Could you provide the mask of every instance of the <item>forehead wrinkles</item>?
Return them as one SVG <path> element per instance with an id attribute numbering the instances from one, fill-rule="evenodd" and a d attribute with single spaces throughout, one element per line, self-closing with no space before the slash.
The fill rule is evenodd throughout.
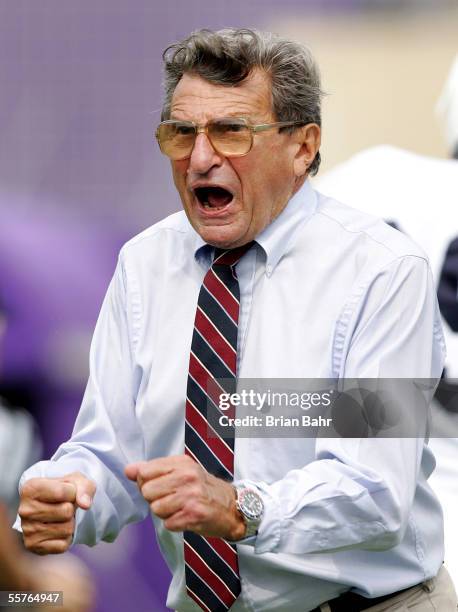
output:
<path id="1" fill-rule="evenodd" d="M 271 98 L 269 82 L 265 74 L 258 73 L 252 77 L 248 77 L 241 85 L 235 86 L 218 85 L 207 81 L 198 76 L 185 74 L 178 84 L 172 98 L 171 113 L 172 118 L 192 119 L 198 121 L 224 116 L 270 116 L 272 112 L 271 107 Z"/>

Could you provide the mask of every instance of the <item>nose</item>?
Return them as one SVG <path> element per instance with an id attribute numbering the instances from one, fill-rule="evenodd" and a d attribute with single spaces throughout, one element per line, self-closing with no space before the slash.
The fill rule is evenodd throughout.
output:
<path id="1" fill-rule="evenodd" d="M 221 165 L 223 160 L 221 155 L 216 152 L 211 143 L 206 133 L 200 131 L 196 136 L 196 137 L 193 149 L 189 161 L 189 171 L 198 174 L 205 174 L 209 172 L 212 167 Z"/>

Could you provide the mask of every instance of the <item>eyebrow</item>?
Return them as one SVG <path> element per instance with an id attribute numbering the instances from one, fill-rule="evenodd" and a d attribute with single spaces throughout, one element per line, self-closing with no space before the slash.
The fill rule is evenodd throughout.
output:
<path id="1" fill-rule="evenodd" d="M 256 123 L 253 118 L 245 114 L 229 114 L 225 115 L 221 115 L 214 118 L 206 122 L 208 123 L 216 120 L 230 118 L 241 118 L 246 120 L 250 124 L 255 125 Z M 194 121 L 189 119 L 183 119 L 174 117 L 172 112 L 170 115 L 170 120 L 182 122 L 188 122 L 198 124 Z"/>

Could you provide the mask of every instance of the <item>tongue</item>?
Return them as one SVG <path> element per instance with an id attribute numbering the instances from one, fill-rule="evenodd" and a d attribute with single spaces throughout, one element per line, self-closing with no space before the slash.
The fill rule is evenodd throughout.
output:
<path id="1" fill-rule="evenodd" d="M 229 192 L 222 188 L 213 188 L 208 190 L 207 197 L 207 202 L 213 207 L 222 207 L 228 204 L 232 200 L 232 196 Z"/>

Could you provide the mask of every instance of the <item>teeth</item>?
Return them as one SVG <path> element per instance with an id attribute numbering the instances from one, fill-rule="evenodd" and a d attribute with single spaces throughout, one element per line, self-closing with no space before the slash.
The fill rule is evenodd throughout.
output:
<path id="1" fill-rule="evenodd" d="M 220 207 L 214 206 L 213 206 L 207 203 L 203 203 L 203 207 L 206 209 L 218 210 L 219 209 L 224 208 L 224 206 L 218 206 Z"/>

